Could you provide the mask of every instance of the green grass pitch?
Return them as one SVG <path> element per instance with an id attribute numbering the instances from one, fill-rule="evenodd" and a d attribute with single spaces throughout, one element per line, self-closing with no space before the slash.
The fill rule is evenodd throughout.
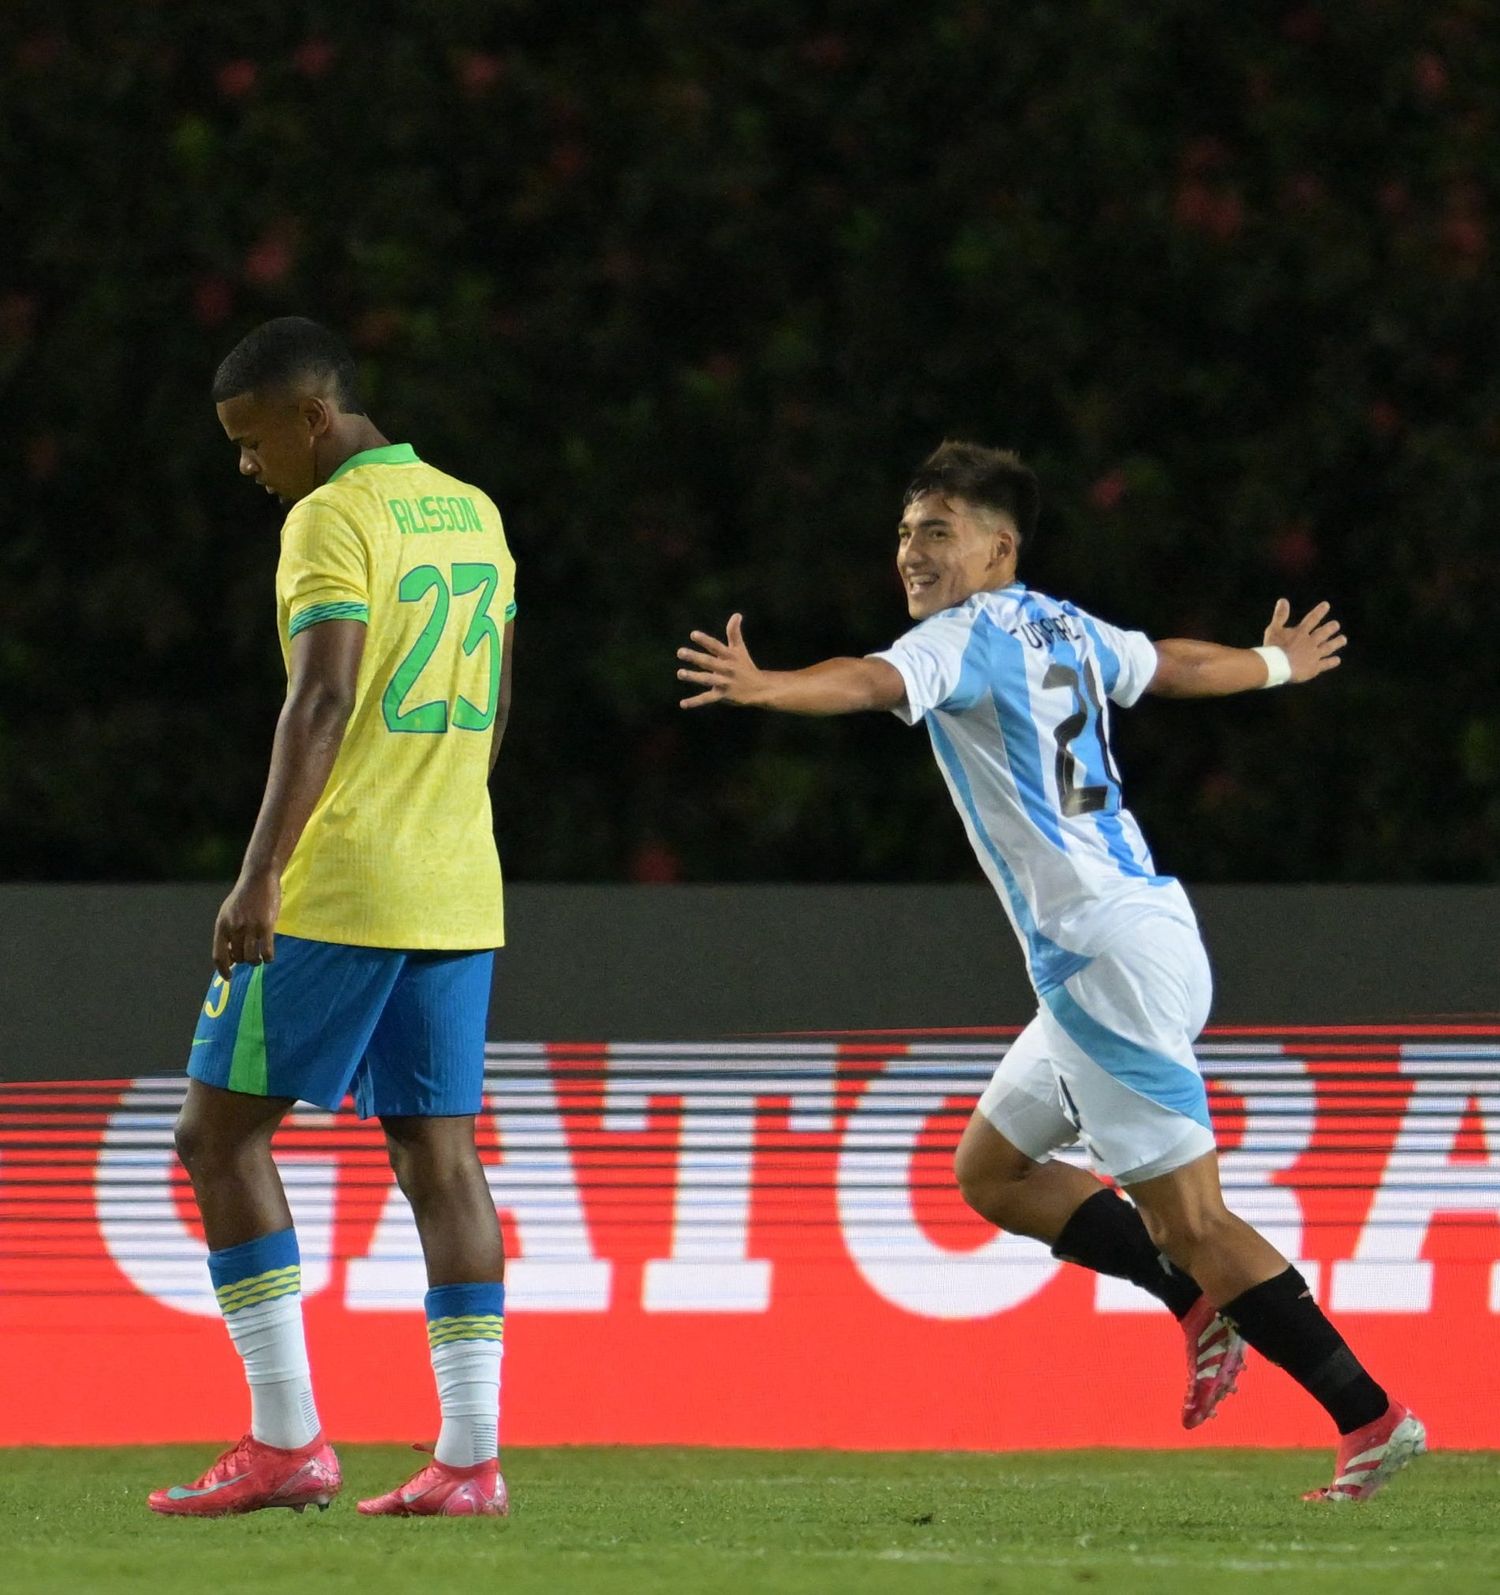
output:
<path id="1" fill-rule="evenodd" d="M 1325 1481 L 1329 1454 L 1302 1452 L 1088 1452 L 996 1455 L 866 1454 L 601 1448 L 511 1450 L 505 1464 L 516 1508 L 511 1522 L 359 1520 L 353 1500 L 393 1485 L 421 1462 L 395 1447 L 343 1447 L 346 1492 L 327 1514 L 271 1512 L 212 1522 L 156 1519 L 142 1504 L 149 1487 L 191 1479 L 211 1458 L 211 1447 L 0 1451 L 0 1586 L 14 1595 L 278 1591 L 355 1592 L 365 1595 L 465 1588 L 505 1595 L 737 1595 L 841 1595 L 1001 1592 L 1032 1595 L 1096 1586 L 1112 1595 L 1260 1591 L 1270 1595 L 1500 1592 L 1500 1455 L 1468 1453 L 1424 1457 L 1367 1506 L 1332 1508 L 1301 1503 L 1299 1490 Z"/>

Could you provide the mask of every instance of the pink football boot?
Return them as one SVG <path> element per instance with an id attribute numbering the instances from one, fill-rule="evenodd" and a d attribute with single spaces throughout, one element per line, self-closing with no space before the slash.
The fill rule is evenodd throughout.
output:
<path id="1" fill-rule="evenodd" d="M 271 1447 L 247 1435 L 225 1453 L 191 1486 L 177 1485 L 150 1493 L 148 1504 L 153 1511 L 167 1515 L 218 1517 L 283 1506 L 301 1514 L 310 1504 L 324 1510 L 341 1489 L 341 1473 L 337 1457 L 320 1432 L 307 1446 L 292 1450 Z"/>
<path id="2" fill-rule="evenodd" d="M 1204 1295 L 1180 1322 L 1186 1341 L 1188 1376 L 1182 1411 L 1183 1428 L 1195 1428 L 1213 1416 L 1221 1402 L 1235 1390 L 1237 1377 L 1245 1362 L 1245 1341 Z"/>
<path id="3" fill-rule="evenodd" d="M 424 1515 L 484 1515 L 504 1518 L 509 1515 L 508 1493 L 496 1459 L 492 1458 L 473 1466 L 455 1467 L 433 1460 L 403 1485 L 384 1495 L 358 1502 L 358 1512 L 364 1515 L 419 1516 Z"/>
<path id="4" fill-rule="evenodd" d="M 1403 1405 L 1393 1401 L 1383 1416 L 1340 1439 L 1333 1484 L 1305 1493 L 1303 1500 L 1335 1502 L 1366 1501 L 1376 1494 L 1394 1475 L 1427 1449 L 1425 1425 Z"/>

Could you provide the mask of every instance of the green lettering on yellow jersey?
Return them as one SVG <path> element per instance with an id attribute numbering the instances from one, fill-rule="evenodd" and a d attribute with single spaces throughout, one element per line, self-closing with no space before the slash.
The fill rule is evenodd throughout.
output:
<path id="1" fill-rule="evenodd" d="M 501 876 L 487 789 L 491 735 L 499 701 L 504 626 L 515 614 L 515 567 L 497 508 L 483 492 L 422 462 L 408 444 L 392 444 L 356 454 L 292 509 L 285 524 L 277 580 L 279 630 L 288 665 L 294 639 L 309 627 L 333 620 L 358 620 L 368 627 L 355 702 L 329 781 L 285 869 L 279 929 L 288 934 L 344 944 L 409 949 L 478 949 L 504 942 Z"/>
<path id="2" fill-rule="evenodd" d="M 417 499 L 387 499 L 387 507 L 401 535 L 411 535 L 459 532 L 483 533 L 485 528 L 475 501 L 468 497 L 430 495 Z"/>

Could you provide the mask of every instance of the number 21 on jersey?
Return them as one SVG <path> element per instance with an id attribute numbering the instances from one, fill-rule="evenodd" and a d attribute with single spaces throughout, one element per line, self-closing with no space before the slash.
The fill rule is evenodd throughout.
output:
<path id="1" fill-rule="evenodd" d="M 1084 659 L 1079 670 L 1059 662 L 1049 663 L 1042 681 L 1044 689 L 1064 688 L 1072 694 L 1075 711 L 1056 725 L 1056 780 L 1061 811 L 1067 818 L 1107 809 L 1112 795 L 1118 793 L 1118 781 L 1105 735 L 1102 702 L 1091 664 Z M 1099 760 L 1097 769 L 1092 768 L 1092 760 L 1081 759 L 1073 746 L 1081 734 L 1097 744 Z M 1080 784 L 1080 765 L 1085 774 L 1103 774 L 1103 784 Z"/>

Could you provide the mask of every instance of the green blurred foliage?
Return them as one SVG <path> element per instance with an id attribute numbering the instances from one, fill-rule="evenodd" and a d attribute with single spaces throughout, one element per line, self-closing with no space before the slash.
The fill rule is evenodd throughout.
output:
<path id="1" fill-rule="evenodd" d="M 0 313 L 0 876 L 147 878 L 229 874 L 257 806 L 281 685 L 271 606 L 276 519 L 235 473 L 206 397 L 211 370 L 239 335 L 270 314 L 307 312 L 348 331 L 381 427 L 498 498 L 521 563 L 516 710 L 497 785 L 497 824 L 511 875 L 539 879 L 969 879 L 975 871 L 924 744 L 889 719 L 812 724 L 677 711 L 673 647 L 737 607 L 765 664 L 881 647 L 906 624 L 889 561 L 908 470 L 944 434 L 1018 445 L 1043 473 L 1044 527 L 1023 575 L 1125 625 L 1253 644 L 1276 597 L 1333 601 L 1352 637 L 1346 668 L 1317 688 L 1212 705 L 1153 704 L 1120 719 L 1128 792 L 1164 867 L 1198 880 L 1495 878 L 1500 861 L 1496 494 L 1500 486 L 1500 314 L 1494 289 L 1500 27 L 1479 0 L 1248 7 L 960 0 L 643 0 L 213 7 L 15 1 L 0 22 L 0 210 L 9 220 Z"/>

